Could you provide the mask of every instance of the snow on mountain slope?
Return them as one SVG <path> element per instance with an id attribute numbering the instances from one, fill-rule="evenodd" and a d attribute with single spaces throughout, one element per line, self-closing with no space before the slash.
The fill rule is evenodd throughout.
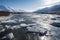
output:
<path id="1" fill-rule="evenodd" d="M 24 12 L 24 10 L 18 9 L 11 7 L 3 5 L 0 5 L 0 11 L 4 11 L 15 12 Z"/>
<path id="2" fill-rule="evenodd" d="M 9 7 L 2 5 L 0 5 L 0 11 L 12 11 Z"/>
<path id="3" fill-rule="evenodd" d="M 15 12 L 24 12 L 26 11 L 19 9 L 13 8 L 11 9 Z"/>
<path id="4" fill-rule="evenodd" d="M 36 11 L 35 12 L 39 13 L 38 12 L 42 13 L 40 12 L 55 12 L 60 11 L 60 3 L 56 3 L 56 4 L 49 7 L 46 7 L 42 9 L 39 9 Z"/>

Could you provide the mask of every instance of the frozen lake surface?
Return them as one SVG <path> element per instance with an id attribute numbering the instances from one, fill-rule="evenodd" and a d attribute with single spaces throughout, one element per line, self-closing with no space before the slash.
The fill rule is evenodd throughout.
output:
<path id="1" fill-rule="evenodd" d="M 40 36 L 41 40 L 60 40 L 60 27 L 54 25 L 50 25 L 53 23 L 60 23 L 60 15 L 52 14 L 40 14 L 34 13 L 36 14 L 32 13 L 31 14 L 30 13 L 26 13 L 22 14 L 14 14 L 7 20 L 18 20 L 23 23 L 26 23 L 28 25 L 33 25 L 31 24 L 36 25 L 32 27 L 35 28 L 40 31 L 43 31 L 41 30 L 46 31 L 42 29 L 46 29 L 47 30 L 47 34 L 45 36 L 41 37 Z M 32 30 L 34 29 L 30 29 L 28 30 Z M 58 25 L 60 26 L 60 24 Z"/>

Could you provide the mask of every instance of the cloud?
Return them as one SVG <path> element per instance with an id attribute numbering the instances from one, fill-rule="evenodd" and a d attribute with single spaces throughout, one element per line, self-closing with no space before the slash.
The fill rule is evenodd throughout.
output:
<path id="1" fill-rule="evenodd" d="M 51 5 L 55 3 L 60 2 L 60 0 L 44 0 L 44 5 Z"/>

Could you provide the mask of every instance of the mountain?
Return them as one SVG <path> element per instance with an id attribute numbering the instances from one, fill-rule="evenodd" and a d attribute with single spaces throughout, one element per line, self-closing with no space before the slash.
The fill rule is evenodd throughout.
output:
<path id="1" fill-rule="evenodd" d="M 12 11 L 11 8 L 8 7 L 3 5 L 0 5 L 0 11 L 10 11 L 8 12 Z"/>
<path id="2" fill-rule="evenodd" d="M 8 7 L 10 6 L 0 5 L 0 11 L 4 11 L 13 12 L 24 12 L 24 10 L 19 9 L 19 10 L 14 8 Z"/>
<path id="3" fill-rule="evenodd" d="M 47 12 L 55 12 L 60 11 L 60 3 L 59 5 L 55 5 L 50 7 L 45 7 L 47 8 L 40 9 L 36 11 L 34 11 L 38 13 Z"/>
<path id="4" fill-rule="evenodd" d="M 47 8 L 40 9 L 34 12 L 42 13 L 40 12 L 48 12 L 46 11 L 50 9 L 46 7 Z"/>
<path id="5" fill-rule="evenodd" d="M 51 6 L 50 11 L 60 11 L 60 5 L 56 5 L 52 7 Z"/>
<path id="6" fill-rule="evenodd" d="M 11 9 L 15 12 L 26 12 L 24 10 L 18 9 Z"/>

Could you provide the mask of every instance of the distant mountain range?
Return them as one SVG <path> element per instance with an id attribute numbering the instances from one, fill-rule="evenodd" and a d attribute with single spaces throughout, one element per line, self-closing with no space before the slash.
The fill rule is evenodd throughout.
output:
<path id="1" fill-rule="evenodd" d="M 55 12 L 60 11 L 60 4 L 56 5 L 54 5 L 50 7 L 42 8 L 44 9 L 39 9 L 33 12 L 39 13 L 43 13 L 46 12 L 44 13 L 49 12 L 47 13 L 51 12 Z M 0 11 L 4 11 L 13 12 L 26 12 L 24 10 L 12 8 L 8 6 L 0 5 Z"/>
<path id="2" fill-rule="evenodd" d="M 38 13 L 47 12 L 55 12 L 60 11 L 60 3 L 59 5 L 55 5 L 50 7 L 42 8 L 44 9 L 39 9 L 36 11 L 34 12 Z"/>
<path id="3" fill-rule="evenodd" d="M 1 5 L 0 5 L 0 11 L 4 11 L 13 12 L 23 12 L 25 11 L 20 9 L 18 10 L 7 6 Z"/>

